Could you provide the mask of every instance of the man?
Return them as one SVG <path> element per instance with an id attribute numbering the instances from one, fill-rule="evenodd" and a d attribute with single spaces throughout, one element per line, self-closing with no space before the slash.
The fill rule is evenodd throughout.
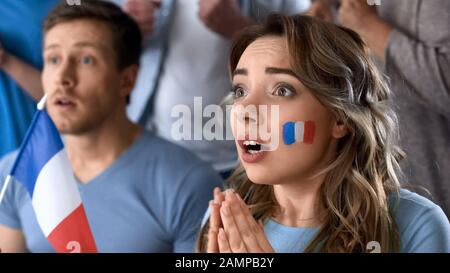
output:
<path id="1" fill-rule="evenodd" d="M 57 6 L 49 15 L 44 24 L 44 69 L 42 73 L 44 92 L 48 95 L 47 110 L 60 132 L 64 134 L 67 153 L 75 176 L 79 183 L 79 188 L 90 226 L 99 252 L 193 252 L 195 239 L 211 190 L 220 183 L 220 178 L 209 166 L 188 152 L 143 130 L 129 121 L 126 116 L 126 101 L 135 83 L 141 46 L 141 36 L 137 24 L 116 6 L 102 1 L 84 0 L 81 6 L 69 6 L 63 3 Z M 10 186 L 0 207 L 0 247 L 3 252 L 17 251 L 52 252 L 52 248 L 37 224 L 29 196 L 21 184 L 15 181 Z M 10 169 L 16 154 L 10 154 L 0 162 L 0 187 Z"/>
<path id="2" fill-rule="evenodd" d="M 39 99 L 42 94 L 42 89 L 40 81 L 40 74 L 38 70 L 42 68 L 42 39 L 41 24 L 51 8 L 56 4 L 58 0 L 33 1 L 25 0 L 15 0 L 13 1 L 0 1 L 0 133 L 0 157 L 17 148 L 20 144 L 35 110 L 35 103 L 32 99 Z"/>
<path id="3" fill-rule="evenodd" d="M 341 24 L 354 30 L 361 35 L 374 55 L 381 61 L 386 74 L 389 78 L 394 95 L 394 102 L 399 115 L 401 144 L 406 153 L 407 159 L 402 163 L 408 183 L 425 187 L 432 195 L 432 199 L 436 201 L 450 217 L 450 87 L 450 32 L 447 28 L 450 24 L 450 1 L 446 0 L 427 1 L 423 0 L 372 1 L 360 0 L 341 0 L 337 15 Z M 312 13 L 326 19 L 332 18 L 328 3 L 324 0 L 316 0 L 312 8 Z"/>
<path id="4" fill-rule="evenodd" d="M 204 109 L 194 109 L 194 98 L 201 98 L 201 106 L 218 105 L 228 95 L 231 87 L 227 71 L 229 50 L 232 38 L 243 28 L 275 11 L 291 14 L 295 14 L 305 10 L 309 4 L 309 0 L 256 0 L 252 1 L 236 0 L 165 0 L 161 1 L 135 0 L 110 0 L 121 6 L 136 20 L 147 35 L 144 44 L 144 52 L 142 56 L 142 66 L 136 87 L 131 97 L 131 102 L 127 110 L 130 118 L 149 129 L 153 129 L 160 136 L 190 150 L 209 163 L 225 178 L 236 165 L 237 157 L 233 141 L 215 139 L 211 141 L 200 135 L 200 139 L 195 139 L 194 132 L 202 132 L 203 127 L 210 118 L 206 118 L 192 123 L 189 139 L 179 139 L 172 131 L 174 123 L 181 117 L 173 116 L 172 111 L 177 105 L 186 105 L 193 113 Z M 223 124 L 223 132 L 227 131 L 225 126 L 230 126 L 225 121 L 216 117 L 210 117 L 218 119 L 218 124 Z"/>

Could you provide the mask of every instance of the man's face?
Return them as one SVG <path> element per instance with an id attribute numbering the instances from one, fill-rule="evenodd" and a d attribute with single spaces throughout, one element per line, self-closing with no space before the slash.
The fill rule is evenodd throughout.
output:
<path id="1" fill-rule="evenodd" d="M 112 34 L 107 25 L 99 21 L 82 19 L 57 24 L 46 33 L 44 43 L 44 67 L 42 77 L 44 92 L 48 95 L 47 110 L 61 134 L 82 134 L 95 129 L 115 114 L 120 107 L 125 107 L 124 96 L 121 91 L 121 74 L 117 67 L 115 54 L 113 49 Z"/>

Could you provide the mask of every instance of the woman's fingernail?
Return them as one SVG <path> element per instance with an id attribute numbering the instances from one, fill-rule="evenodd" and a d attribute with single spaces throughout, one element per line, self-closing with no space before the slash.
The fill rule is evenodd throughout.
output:
<path id="1" fill-rule="evenodd" d="M 225 216 L 229 216 L 230 214 L 230 210 L 228 206 L 228 204 L 224 203 L 222 204 L 222 208 L 221 208 L 223 213 Z"/>
<path id="2" fill-rule="evenodd" d="M 226 240 L 225 232 L 224 232 L 223 228 L 220 228 L 219 231 L 219 239 L 222 240 Z"/>
<path id="3" fill-rule="evenodd" d="M 241 197 L 238 193 L 235 193 L 235 195 L 238 200 L 243 202 L 242 198 Z"/>

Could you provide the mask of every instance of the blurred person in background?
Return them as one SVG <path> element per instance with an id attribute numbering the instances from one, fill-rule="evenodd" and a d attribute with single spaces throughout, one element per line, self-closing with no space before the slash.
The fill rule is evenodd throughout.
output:
<path id="1" fill-rule="evenodd" d="M 48 12 L 58 1 L 54 0 L 4 0 L 0 2 L 0 157 L 18 148 L 30 123 L 36 108 L 35 100 L 41 99 L 42 93 L 42 87 L 40 79 L 40 70 L 42 67 L 42 35 L 41 26 L 44 19 Z"/>
<path id="2" fill-rule="evenodd" d="M 450 1 L 446 0 L 427 1 L 423 0 L 368 1 L 364 0 L 315 0 L 308 13 L 328 21 L 335 19 L 338 23 L 350 28 L 360 34 L 368 46 L 389 80 L 394 96 L 395 109 L 399 114 L 401 143 L 402 148 L 406 153 L 406 159 L 401 162 L 409 184 L 421 186 L 430 191 L 432 199 L 442 206 L 445 213 L 450 217 L 450 56 Z"/>

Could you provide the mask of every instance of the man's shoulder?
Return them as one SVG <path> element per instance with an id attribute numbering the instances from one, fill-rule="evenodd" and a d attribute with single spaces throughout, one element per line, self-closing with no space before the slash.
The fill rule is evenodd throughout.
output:
<path id="1" fill-rule="evenodd" d="M 212 191 L 212 187 L 221 184 L 222 180 L 218 174 L 209 163 L 202 160 L 190 151 L 182 147 L 164 139 L 150 132 L 144 132 L 142 136 L 141 142 L 137 150 L 141 155 L 138 157 L 141 164 L 134 164 L 142 167 L 158 181 L 164 181 L 163 185 L 171 187 L 182 189 L 185 191 L 197 191 L 204 188 L 208 188 L 208 193 Z M 186 183 L 190 186 L 187 188 L 182 188 Z"/>
<path id="2" fill-rule="evenodd" d="M 18 150 L 15 150 L 7 154 L 0 158 L 0 177 L 5 176 L 9 173 L 11 169 L 18 154 Z"/>
<path id="3" fill-rule="evenodd" d="M 192 152 L 181 146 L 164 139 L 149 131 L 145 131 L 142 136 L 142 140 L 139 148 L 140 152 L 143 152 L 143 156 L 150 157 L 156 160 L 161 164 L 166 164 L 172 166 L 181 164 L 185 166 L 205 165 L 209 165 Z"/>

